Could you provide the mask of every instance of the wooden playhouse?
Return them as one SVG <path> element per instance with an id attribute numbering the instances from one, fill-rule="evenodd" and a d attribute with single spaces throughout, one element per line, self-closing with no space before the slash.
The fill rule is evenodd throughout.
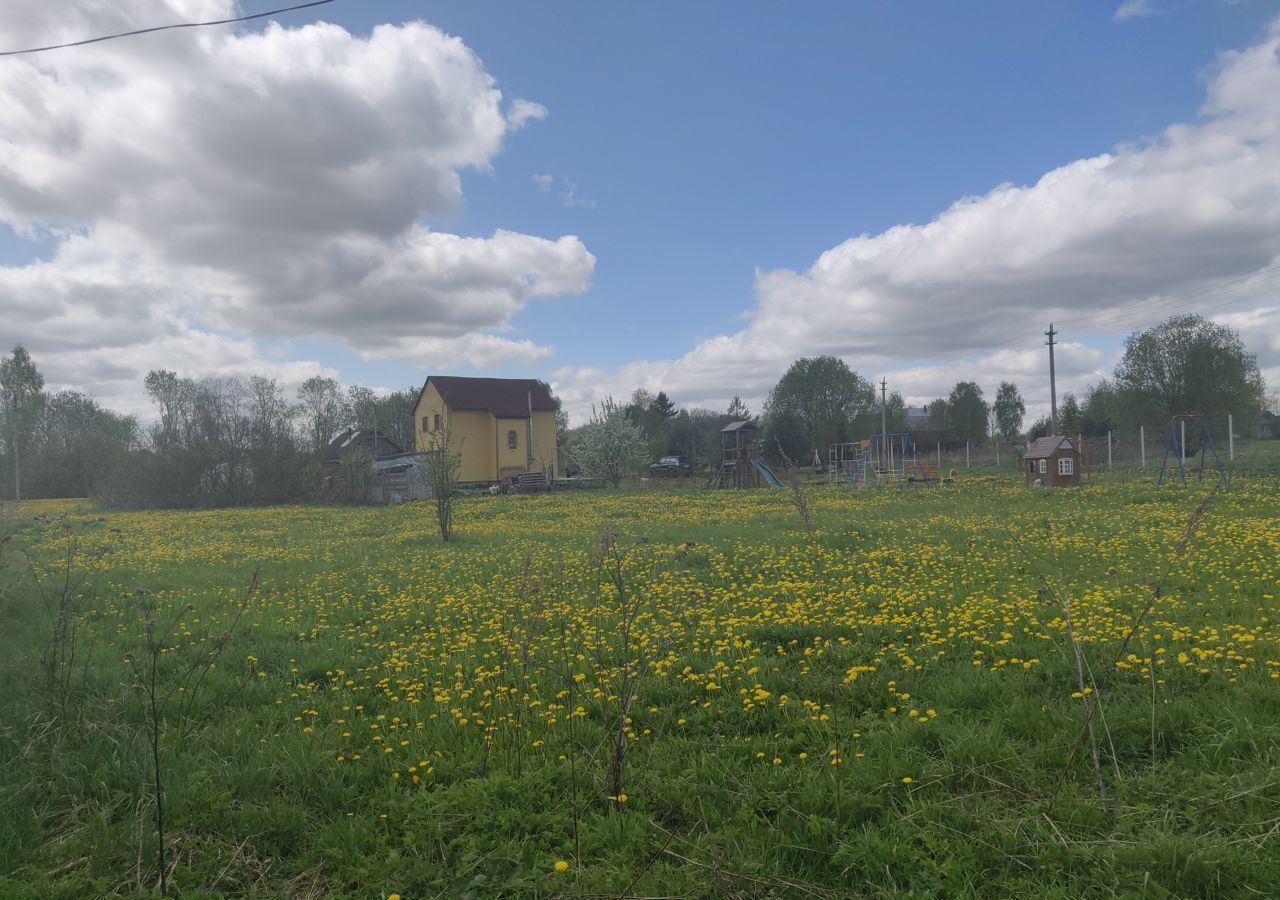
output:
<path id="1" fill-rule="evenodd" d="M 1081 472 L 1081 460 L 1079 448 L 1064 435 L 1039 438 L 1029 444 L 1023 458 L 1023 467 L 1027 486 L 1075 486 L 1080 484 Z"/>

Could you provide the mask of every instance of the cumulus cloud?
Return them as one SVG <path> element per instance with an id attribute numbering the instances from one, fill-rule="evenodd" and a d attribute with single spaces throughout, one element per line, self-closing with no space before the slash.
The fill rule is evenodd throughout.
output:
<path id="1" fill-rule="evenodd" d="M 1030 403 L 1047 388 L 1041 333 L 1051 320 L 1070 325 L 1067 338 L 1114 333 L 1149 324 L 1175 312 L 1221 306 L 1234 299 L 1265 305 L 1258 297 L 1275 296 L 1280 263 L 1280 59 L 1279 19 L 1258 43 L 1223 55 L 1207 81 L 1207 98 L 1197 121 L 1171 126 L 1156 138 L 1061 166 L 1028 185 L 1001 184 L 982 196 L 962 198 L 925 225 L 899 225 L 879 234 L 856 236 L 821 254 L 807 270 L 757 271 L 754 286 L 755 304 L 742 331 L 705 340 L 679 359 L 633 362 L 615 371 L 562 367 L 554 373 L 555 384 L 579 416 L 594 394 L 606 389 L 622 394 L 639 384 L 682 401 L 723 404 L 736 393 L 760 401 L 793 358 L 828 353 L 841 356 L 864 374 L 901 370 L 906 381 L 933 372 L 929 387 L 904 385 L 906 394 L 922 399 L 941 394 L 957 372 L 969 372 L 990 389 L 1003 377 L 1019 373 Z M 1255 332 L 1280 333 L 1280 313 L 1258 311 Z M 1033 356 L 1003 357 L 996 348 L 1032 351 Z"/>
<path id="2" fill-rule="evenodd" d="M 0 268 L 0 315 L 35 352 L 53 352 L 56 366 L 70 347 L 110 352 L 116 366 L 140 372 L 154 363 L 156 343 L 202 334 L 223 349 L 212 356 L 193 355 L 185 368 L 239 359 L 263 369 L 261 362 L 243 357 L 248 337 L 303 336 L 332 340 L 368 356 L 394 355 L 424 366 L 467 360 L 540 359 L 550 350 L 504 336 L 514 315 L 533 299 L 584 291 L 596 261 L 575 235 L 551 239 L 499 230 L 489 237 L 464 237 L 435 230 L 425 223 L 459 208 L 462 170 L 489 171 L 508 134 L 546 116 L 545 106 L 520 98 L 508 104 L 480 60 L 461 40 L 418 21 L 356 36 L 330 23 L 240 33 L 227 29 L 178 31 L 7 60 L 0 86 L 0 219 L 23 236 L 53 238 L 59 244 L 48 260 Z M 51 4 L 38 0 L 18 0 L 7 40 L 45 43 L 146 25 L 233 15 L 231 0 L 171 0 L 159 11 L 154 2 Z"/>

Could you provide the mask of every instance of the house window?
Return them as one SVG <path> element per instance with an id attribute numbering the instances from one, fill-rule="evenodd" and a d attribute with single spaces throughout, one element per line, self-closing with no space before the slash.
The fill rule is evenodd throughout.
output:
<path id="1" fill-rule="evenodd" d="M 1061 476 L 1069 476 L 1073 474 L 1074 470 L 1073 459 L 1069 457 L 1063 457 L 1058 459 L 1058 474 Z"/>
<path id="2" fill-rule="evenodd" d="M 421 420 L 421 429 L 425 434 L 429 429 L 429 420 L 427 416 L 423 416 Z"/>
<path id="3" fill-rule="evenodd" d="M 438 431 L 441 427 L 441 414 L 437 412 L 434 414 L 433 425 L 433 429 Z"/>
<path id="4" fill-rule="evenodd" d="M 1047 461 L 1044 459 L 1039 459 L 1039 473 L 1044 475 L 1047 471 Z"/>
<path id="5" fill-rule="evenodd" d="M 509 430 L 507 437 L 507 445 L 509 449 L 517 449 L 518 445 L 517 430 Z"/>

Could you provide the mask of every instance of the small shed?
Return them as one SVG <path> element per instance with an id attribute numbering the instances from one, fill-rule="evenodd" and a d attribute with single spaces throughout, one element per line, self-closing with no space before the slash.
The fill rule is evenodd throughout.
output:
<path id="1" fill-rule="evenodd" d="M 1027 486 L 1072 486 L 1080 484 L 1081 462 L 1079 448 L 1064 435 L 1037 438 L 1029 445 L 1023 457 L 1023 463 Z"/>
<path id="2" fill-rule="evenodd" d="M 367 498 L 369 503 L 395 503 L 432 498 L 433 494 L 415 455 L 406 453 L 373 461 L 373 477 L 367 486 Z"/>
<path id="3" fill-rule="evenodd" d="M 324 483 L 327 488 L 335 491 L 351 502 L 392 503 L 431 498 L 432 491 L 413 454 L 404 452 L 382 432 L 365 429 L 346 429 L 338 434 L 318 456 L 325 473 Z"/>

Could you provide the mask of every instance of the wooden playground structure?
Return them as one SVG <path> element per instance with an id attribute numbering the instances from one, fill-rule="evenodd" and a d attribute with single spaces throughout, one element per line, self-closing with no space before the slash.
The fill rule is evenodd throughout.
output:
<path id="1" fill-rule="evenodd" d="M 731 423 L 721 430 L 721 464 L 708 483 L 708 487 L 726 489 L 742 489 L 759 487 L 763 482 L 776 489 L 782 489 L 782 484 L 760 457 L 760 443 L 758 427 L 753 420 L 744 420 Z"/>

